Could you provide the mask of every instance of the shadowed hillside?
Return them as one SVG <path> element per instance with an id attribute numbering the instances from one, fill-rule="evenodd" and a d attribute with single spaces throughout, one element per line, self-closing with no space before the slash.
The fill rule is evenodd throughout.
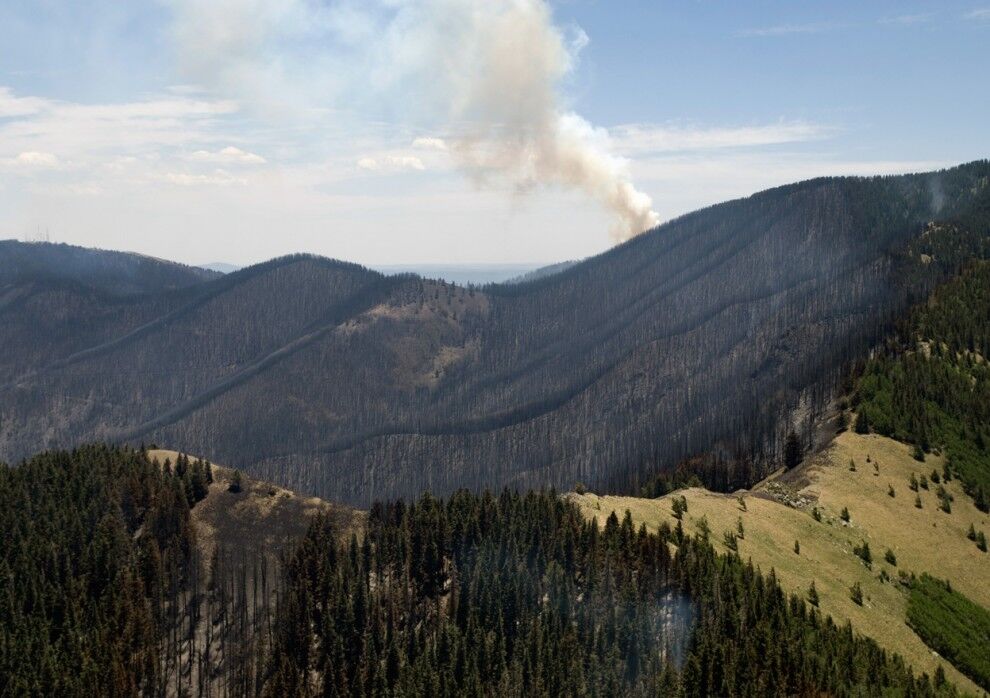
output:
<path id="1" fill-rule="evenodd" d="M 13 240 L 0 240 L 0 279 L 4 285 L 32 282 L 72 283 L 118 296 L 139 293 L 145 293 L 186 287 L 220 276 L 217 272 L 134 253 L 90 249 L 64 244 L 24 243 Z"/>
<path id="2" fill-rule="evenodd" d="M 10 356 L 0 363 L 0 456 L 13 460 L 39 448 L 91 439 L 170 442 L 293 488 L 357 504 L 428 489 L 441 494 L 463 486 L 570 486 L 576 481 L 624 489 L 692 454 L 714 448 L 755 457 L 753 476 L 773 466 L 790 423 L 810 424 L 827 406 L 844 364 L 877 341 L 895 316 L 973 254 L 987 234 L 990 164 L 981 161 L 945 172 L 901 177 L 819 179 L 772 190 L 690 214 L 599 256 L 536 282 L 472 289 L 407 276 L 387 277 L 356 266 L 305 256 L 280 259 L 190 287 L 122 301 L 70 295 L 58 302 L 79 308 L 77 316 L 39 330 L 30 318 L 45 316 L 43 300 L 28 314 L 14 306 L 0 306 Z"/>

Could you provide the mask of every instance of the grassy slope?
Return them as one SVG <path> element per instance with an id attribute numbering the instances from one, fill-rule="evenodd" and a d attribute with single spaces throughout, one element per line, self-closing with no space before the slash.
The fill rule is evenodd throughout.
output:
<path id="1" fill-rule="evenodd" d="M 723 531 L 734 531 L 741 516 L 746 538 L 739 541 L 739 554 L 765 570 L 774 569 L 783 587 L 804 596 L 813 579 L 819 592 L 821 609 L 841 623 L 850 620 L 855 629 L 905 657 L 918 670 L 933 673 L 939 659 L 906 624 L 907 590 L 896 582 L 898 569 L 950 579 L 952 587 L 986 608 L 990 608 L 990 554 L 981 553 L 965 535 L 971 523 L 990 534 L 990 517 L 977 510 L 956 480 L 946 486 L 955 498 L 950 515 L 939 510 L 934 490 L 920 490 L 923 509 L 914 508 L 915 493 L 908 489 L 910 473 L 930 475 L 932 468 L 941 469 L 941 459 L 930 455 L 924 465 L 912 459 L 907 445 L 876 435 L 857 435 L 850 432 L 837 436 L 831 448 L 786 474 L 772 478 L 743 494 L 748 511 L 741 510 L 735 495 L 723 495 L 696 488 L 679 491 L 690 504 L 684 523 L 686 532 L 695 533 L 700 517 L 707 517 L 716 547 L 724 550 Z M 670 495 L 655 500 L 589 495 L 569 495 L 602 524 L 613 510 L 621 517 L 628 508 L 637 524 L 644 521 L 650 529 L 665 520 L 674 525 Z M 772 492 L 781 488 L 812 501 L 799 509 L 790 507 L 773 498 Z M 942 665 L 950 679 L 965 691 L 982 694 L 982 690 L 944 661 Z M 871 572 L 851 550 L 863 541 L 869 542 L 874 561 Z M 848 589 L 857 580 L 862 586 L 866 603 L 861 607 L 851 601 Z M 897 554 L 897 569 L 884 562 L 884 551 L 889 547 Z M 846 527 L 838 516 L 844 506 L 849 508 L 852 523 Z M 821 524 L 811 517 L 812 506 L 818 506 L 823 515 Z M 877 575 L 886 568 L 893 581 L 882 584 Z M 888 483 L 894 486 L 896 497 L 887 496 Z M 800 540 L 800 556 L 794 553 L 794 540 Z M 858 464 L 855 473 L 849 470 L 850 458 Z M 879 464 L 878 476 L 866 457 Z"/>

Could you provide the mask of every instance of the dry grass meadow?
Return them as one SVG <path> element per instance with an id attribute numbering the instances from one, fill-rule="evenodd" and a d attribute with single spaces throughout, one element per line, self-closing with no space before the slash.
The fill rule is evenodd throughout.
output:
<path id="1" fill-rule="evenodd" d="M 919 491 L 923 508 L 915 507 L 915 493 L 908 488 L 911 474 L 930 476 L 933 469 L 942 472 L 942 459 L 929 454 L 924 464 L 912 459 L 910 446 L 883 437 L 846 432 L 836 438 L 830 448 L 789 472 L 775 475 L 750 490 L 726 496 L 695 487 L 675 493 L 688 499 L 688 510 L 682 521 L 686 532 L 695 533 L 702 516 L 707 519 L 715 546 L 724 551 L 723 532 L 735 531 L 741 518 L 745 534 L 738 542 L 739 555 L 768 573 L 772 568 L 784 588 L 805 598 L 813 580 L 820 597 L 820 609 L 841 624 L 850 621 L 855 629 L 905 657 L 917 670 L 932 674 L 939 663 L 960 689 L 982 696 L 983 691 L 932 652 L 906 624 L 907 589 L 897 581 L 899 572 L 928 573 L 950 581 L 953 587 L 974 601 L 990 609 L 990 554 L 981 552 L 966 536 L 970 523 L 990 535 L 990 517 L 977 510 L 956 479 L 944 486 L 954 497 L 951 514 L 940 510 L 934 482 Z M 655 499 L 569 494 L 589 517 L 595 517 L 602 526 L 612 510 L 621 518 L 628 508 L 636 524 L 645 523 L 651 531 L 665 521 L 674 526 L 670 495 Z M 874 557 L 869 570 L 852 548 L 867 542 Z M 861 607 L 851 600 L 849 587 L 858 581 L 862 587 L 865 601 Z M 896 554 L 896 567 L 886 563 L 883 556 L 888 548 Z M 848 525 L 839 518 L 844 507 L 851 517 Z M 811 514 L 815 507 L 822 515 L 819 523 Z M 884 569 L 891 579 L 885 582 L 879 577 Z M 800 553 L 795 553 L 795 541 L 800 542 Z M 896 496 L 887 494 L 891 485 Z"/>

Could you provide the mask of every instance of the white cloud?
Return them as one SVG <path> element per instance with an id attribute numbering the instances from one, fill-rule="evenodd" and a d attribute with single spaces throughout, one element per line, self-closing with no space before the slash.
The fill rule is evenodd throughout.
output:
<path id="1" fill-rule="evenodd" d="M 210 174 L 201 174 L 179 173 L 168 172 L 163 175 L 162 179 L 167 182 L 173 184 L 186 187 L 201 186 L 215 186 L 248 185 L 247 178 L 235 176 L 224 170 L 218 169 Z"/>
<path id="2" fill-rule="evenodd" d="M 437 137 L 416 137 L 412 143 L 412 147 L 428 150 L 448 151 L 448 144 L 442 139 Z"/>
<path id="3" fill-rule="evenodd" d="M 22 167 L 42 169 L 52 169 L 58 167 L 60 163 L 58 158 L 55 154 L 47 152 L 31 151 L 20 152 L 15 158 L 5 160 L 6 163 Z"/>
<path id="4" fill-rule="evenodd" d="M 609 136 L 615 150 L 629 157 L 641 156 L 652 153 L 707 150 L 731 148 L 755 147 L 820 140 L 836 133 L 834 128 L 806 122 L 795 121 L 755 126 L 729 127 L 696 127 L 665 124 L 630 124 L 614 127 L 609 130 Z"/>
<path id="5" fill-rule="evenodd" d="M 0 118 L 4 118 L 34 114 L 40 111 L 48 104 L 47 100 L 35 97 L 16 97 L 8 87 L 0 86 Z"/>
<path id="6" fill-rule="evenodd" d="M 880 24 L 895 25 L 903 25 L 905 26 L 923 24 L 930 22 L 934 16 L 933 13 L 919 13 L 915 14 L 909 14 L 886 18 L 880 20 Z"/>
<path id="7" fill-rule="evenodd" d="M 980 21 L 990 20 L 990 7 L 985 8 L 977 8 L 965 14 L 965 18 Z"/>
<path id="8" fill-rule="evenodd" d="M 405 170 L 424 171 L 426 167 L 420 158 L 415 156 L 386 154 L 378 157 L 363 156 L 356 161 L 357 167 L 363 170 L 372 171 L 399 172 Z"/>
<path id="9" fill-rule="evenodd" d="M 233 146 L 227 146 L 218 151 L 198 150 L 190 154 L 189 159 L 193 161 L 204 162 L 240 164 L 265 164 L 266 160 L 262 157 L 254 153 L 248 152 Z"/>
<path id="10" fill-rule="evenodd" d="M 766 27 L 746 29 L 736 32 L 736 36 L 743 37 L 775 37 L 802 34 L 813 34 L 826 32 L 842 26 L 834 23 L 809 23 L 807 24 L 785 24 Z"/>
<path id="11" fill-rule="evenodd" d="M 387 156 L 386 161 L 389 165 L 398 169 L 410 169 L 420 171 L 425 170 L 425 167 L 420 158 L 413 156 Z"/>
<path id="12" fill-rule="evenodd" d="M 217 122 L 235 113 L 238 105 L 228 100 L 206 100 L 175 96 L 156 97 L 132 102 L 95 104 L 83 104 L 14 96 L 9 89 L 3 88 L 0 94 L 0 107 L 16 113 L 0 122 L 0 150 L 17 151 L 57 152 L 64 158 L 84 163 L 125 154 L 131 155 L 192 144 L 211 144 L 218 137 L 214 132 Z"/>

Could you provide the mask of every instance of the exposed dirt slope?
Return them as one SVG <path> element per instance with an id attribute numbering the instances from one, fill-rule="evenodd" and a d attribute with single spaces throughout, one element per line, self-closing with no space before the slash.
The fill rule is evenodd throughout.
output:
<path id="1" fill-rule="evenodd" d="M 196 528 L 197 543 L 203 560 L 209 562 L 218 544 L 230 551 L 238 551 L 245 559 L 257 555 L 276 555 L 304 535 L 312 516 L 319 512 L 330 513 L 339 520 L 342 532 L 357 530 L 362 524 L 364 513 L 344 506 L 331 504 L 319 498 L 301 495 L 287 489 L 242 474 L 241 492 L 229 491 L 234 468 L 212 464 L 213 479 L 208 496 L 191 509 L 191 516 Z M 167 459 L 174 465 L 180 454 L 177 450 L 155 449 L 148 452 L 149 458 L 158 460 L 163 465 Z"/>

